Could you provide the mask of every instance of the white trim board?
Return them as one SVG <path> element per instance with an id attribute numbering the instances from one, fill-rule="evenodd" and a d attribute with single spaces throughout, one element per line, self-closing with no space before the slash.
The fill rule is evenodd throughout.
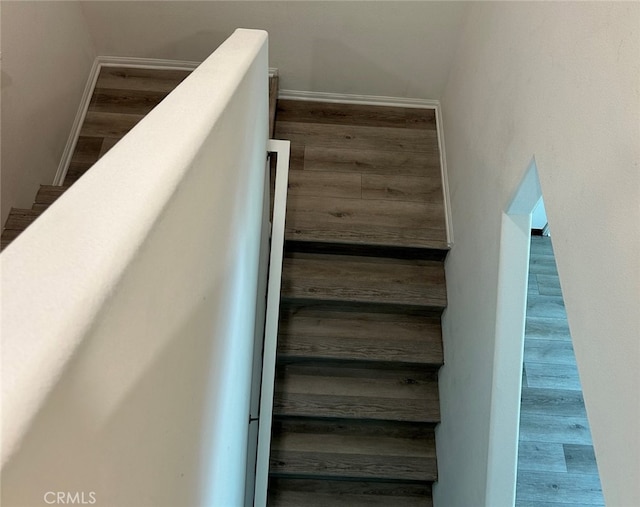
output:
<path id="1" fill-rule="evenodd" d="M 58 186 L 63 185 L 79 136 L 80 130 L 85 119 L 100 71 L 104 67 L 123 67 L 153 69 L 193 70 L 199 66 L 201 62 L 156 59 L 131 57 L 99 56 L 94 60 L 72 127 L 53 181 L 51 185 Z M 278 76 L 278 68 L 269 68 L 269 77 Z"/>

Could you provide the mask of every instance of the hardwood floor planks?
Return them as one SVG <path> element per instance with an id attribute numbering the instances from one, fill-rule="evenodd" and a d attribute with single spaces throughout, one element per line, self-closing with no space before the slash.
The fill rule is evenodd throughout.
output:
<path id="1" fill-rule="evenodd" d="M 366 481 L 350 481 L 295 479 L 283 479 L 273 477 L 270 481 L 270 492 L 268 503 L 270 507 L 405 507 L 432 507 L 431 497 L 431 488 L 424 484 L 400 484 L 396 482 Z"/>
<path id="2" fill-rule="evenodd" d="M 323 172 L 314 172 L 299 170 L 289 170 L 288 196 L 329 197 L 337 198 L 360 199 L 362 195 L 362 177 L 358 174 Z"/>
<path id="3" fill-rule="evenodd" d="M 398 128 L 344 125 L 331 125 L 316 123 L 303 123 L 278 121 L 275 130 L 275 137 L 282 139 L 286 139 L 309 146 L 324 148 L 336 148 L 362 150 L 420 152 L 434 155 L 439 153 L 438 140 L 435 131 L 403 129 Z"/>
<path id="4" fill-rule="evenodd" d="M 350 243 L 362 243 L 405 246 L 446 246 L 444 211 L 439 205 L 433 203 L 318 197 L 292 195 L 288 203 L 286 225 L 286 239 L 328 241 Z"/>
<path id="5" fill-rule="evenodd" d="M 539 506 L 544 502 L 569 503 L 574 503 L 585 507 L 591 505 L 604 506 L 600 484 L 596 476 L 581 474 L 554 474 L 546 472 L 532 471 L 523 471 L 518 474 L 517 487 L 517 498 L 516 505 L 520 506 L 519 500 L 534 502 Z"/>
<path id="6" fill-rule="evenodd" d="M 278 346 L 279 356 L 285 358 L 310 358 L 374 361 L 396 361 L 401 363 L 442 364 L 442 349 L 440 324 L 437 319 L 417 316 L 347 312 L 332 312 L 303 309 L 299 311 L 284 311 L 280 320 Z"/>
<path id="7" fill-rule="evenodd" d="M 523 471 L 533 471 L 552 472 L 567 473 L 567 466 L 563 444 L 559 443 L 529 441 L 524 441 L 519 444 L 518 472 Z"/>
<path id="8" fill-rule="evenodd" d="M 92 97 L 89 107 L 89 111 L 100 112 L 107 112 L 125 114 L 146 115 L 170 93 L 163 91 L 141 90 L 128 90 L 108 88 L 96 88 Z"/>
<path id="9" fill-rule="evenodd" d="M 106 112 L 88 111 L 80 134 L 85 137 L 93 137 L 102 138 L 106 137 L 117 138 L 121 138 L 133 128 L 144 116 L 140 114 L 126 114 L 110 112 Z"/>
<path id="10" fill-rule="evenodd" d="M 306 146 L 302 143 L 298 143 L 298 146 L 304 146 L 304 169 L 309 171 L 354 172 L 365 174 L 420 176 L 427 177 L 437 177 L 440 173 L 440 153 L 420 153 L 405 151 L 384 151 L 373 148 L 367 149 L 316 147 L 312 145 Z"/>
<path id="11" fill-rule="evenodd" d="M 318 123 L 402 128 L 436 130 L 435 109 L 427 109 L 351 104 L 345 104 L 309 101 L 279 100 L 277 110 L 278 120 L 287 122 Z"/>
<path id="12" fill-rule="evenodd" d="M 380 301 L 389 304 L 442 307 L 446 306 L 446 291 L 444 283 L 444 271 L 441 263 L 435 261 L 382 263 L 370 258 L 341 259 L 330 263 L 318 256 L 284 258 L 282 288 L 283 296 L 292 299 L 319 299 L 342 302 L 373 302 Z"/>
<path id="13" fill-rule="evenodd" d="M 550 238 L 533 236 L 531 240 L 529 299 L 525 331 L 524 380 L 521 399 L 521 418 L 516 499 L 516 507 L 564 507 L 594 505 L 604 505 L 586 413 L 558 276 Z"/>
<path id="14" fill-rule="evenodd" d="M 422 176 L 410 176 L 378 175 L 366 174 L 362 176 L 362 199 L 374 199 L 408 201 L 421 202 L 427 203 L 432 202 L 439 202 L 442 196 L 442 188 L 440 176 L 430 178 Z"/>

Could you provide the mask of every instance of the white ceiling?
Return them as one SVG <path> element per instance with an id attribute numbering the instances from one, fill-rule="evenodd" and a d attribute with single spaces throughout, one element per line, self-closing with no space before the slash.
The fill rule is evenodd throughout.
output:
<path id="1" fill-rule="evenodd" d="M 85 1 L 82 6 L 99 55 L 147 57 L 201 61 L 237 28 L 257 28 L 267 30 L 270 36 L 270 66 L 279 68 L 282 89 L 437 99 L 444 88 L 467 6 L 465 2 L 391 1 L 320 2 L 260 1 L 184 1 Z"/>

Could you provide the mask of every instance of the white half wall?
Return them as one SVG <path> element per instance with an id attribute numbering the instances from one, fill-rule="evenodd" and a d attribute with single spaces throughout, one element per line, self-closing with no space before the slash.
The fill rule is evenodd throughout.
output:
<path id="1" fill-rule="evenodd" d="M 440 376 L 443 421 L 438 432 L 439 483 L 434 491 L 436 506 L 461 507 L 485 505 L 490 422 L 492 384 L 496 342 L 496 326 L 501 218 L 533 155 L 536 160 L 560 276 L 599 467 L 605 500 L 610 507 L 640 506 L 640 311 L 640 89 L 640 4 L 636 3 L 476 3 L 471 7 L 442 99 L 455 243 L 447 261 L 448 309 L 443 320 L 445 363 Z"/>
<path id="2" fill-rule="evenodd" d="M 238 30 L 83 176 L 34 223 L 0 254 L 2 309 L 2 506 L 44 505 L 47 491 L 94 494 L 96 505 L 125 507 L 240 506 L 244 502 L 249 414 L 268 127 L 268 35 L 262 31 Z"/>
<path id="3" fill-rule="evenodd" d="M 1 213 L 0 221 L 3 226 L 11 207 L 31 208 L 39 185 L 52 183 L 74 120 L 96 52 L 79 2 L 11 1 L 2 0 L 1 35 L 2 61 L 1 92 L 2 96 Z"/>
<path id="4" fill-rule="evenodd" d="M 463 2 L 332 1 L 293 2 L 284 1 L 168 1 L 152 2 L 127 1 L 81 2 L 99 54 L 201 61 L 237 27 L 256 28 L 268 31 L 270 35 L 270 66 L 280 69 L 280 88 L 290 90 L 438 99 L 445 84 L 466 6 Z"/>

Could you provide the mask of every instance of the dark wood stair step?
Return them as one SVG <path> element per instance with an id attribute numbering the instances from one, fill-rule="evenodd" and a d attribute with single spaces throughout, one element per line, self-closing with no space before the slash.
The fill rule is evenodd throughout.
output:
<path id="1" fill-rule="evenodd" d="M 39 217 L 41 213 L 30 209 L 26 209 L 12 208 L 5 224 L 5 230 L 11 230 L 22 231 L 32 223 Z"/>
<path id="2" fill-rule="evenodd" d="M 409 309 L 443 310 L 447 303 L 443 262 L 424 260 L 388 259 L 365 257 L 295 253 L 288 254 L 283 263 L 282 299 L 298 303 L 307 303 L 315 301 L 340 305 L 376 304 L 395 305 Z"/>
<path id="3" fill-rule="evenodd" d="M 394 482 L 298 479 L 271 477 L 268 501 L 268 507 L 432 507 L 431 486 L 427 484 L 411 484 Z"/>
<path id="4" fill-rule="evenodd" d="M 437 381 L 433 373 L 416 369 L 378 369 L 333 367 L 297 364 L 279 366 L 276 373 L 276 383 L 274 399 L 274 414 L 280 416 L 298 416 L 311 417 L 421 422 L 426 423 L 436 423 L 440 421 L 439 399 Z"/>
<path id="5" fill-rule="evenodd" d="M 438 318 L 409 315 L 355 312 L 325 311 L 309 308 L 303 308 L 297 311 L 285 309 L 281 312 L 278 342 L 278 360 L 315 359 L 358 361 L 411 363 L 440 366 L 443 361 L 441 326 Z"/>
<path id="6" fill-rule="evenodd" d="M 331 430 L 324 432 L 296 432 L 288 431 L 274 434 L 272 438 L 270 465 L 271 476 L 288 476 L 304 478 L 326 478 L 384 480 L 428 482 L 437 480 L 437 469 L 434 440 L 432 435 L 404 438 L 396 436 L 370 435 L 364 431 L 359 434 L 342 434 Z"/>
<path id="7" fill-rule="evenodd" d="M 293 193 L 288 198 L 285 236 L 287 240 L 333 242 L 337 243 L 377 245 L 390 245 L 420 248 L 447 248 L 444 230 L 444 212 L 441 203 L 433 202 L 417 202 L 308 196 Z"/>
<path id="8" fill-rule="evenodd" d="M 65 186 L 41 185 L 37 193 L 35 200 L 35 204 L 49 205 L 56 201 L 69 187 Z"/>

